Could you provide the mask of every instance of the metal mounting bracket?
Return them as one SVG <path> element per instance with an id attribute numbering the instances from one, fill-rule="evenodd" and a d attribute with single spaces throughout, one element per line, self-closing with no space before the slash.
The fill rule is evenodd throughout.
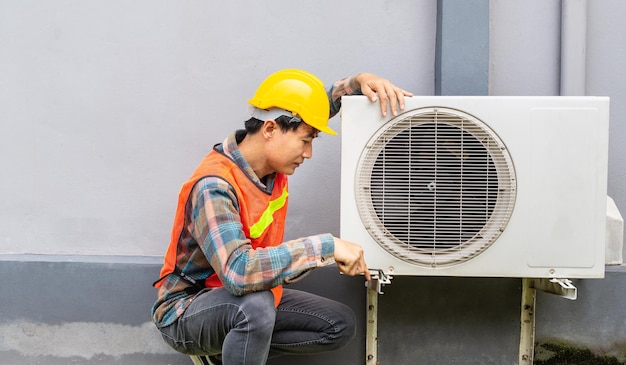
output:
<path id="1" fill-rule="evenodd" d="M 382 287 L 385 285 L 391 284 L 391 279 L 394 278 L 390 275 L 386 275 L 382 270 L 369 270 L 370 272 L 371 280 L 367 281 L 365 285 L 369 289 L 375 291 L 379 294 L 383 294 Z"/>
<path id="2" fill-rule="evenodd" d="M 529 279 L 531 287 L 541 290 L 545 292 L 558 295 L 567 299 L 573 300 L 577 300 L 577 288 L 573 285 L 571 280 L 564 278 L 532 278 L 534 279 Z"/>

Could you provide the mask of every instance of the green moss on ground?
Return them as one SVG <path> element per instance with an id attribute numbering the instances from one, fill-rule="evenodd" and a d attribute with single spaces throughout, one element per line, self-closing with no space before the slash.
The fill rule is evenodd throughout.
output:
<path id="1" fill-rule="evenodd" d="M 618 361 L 615 357 L 605 356 L 598 355 L 587 349 L 582 348 L 578 348 L 563 344 L 547 343 L 543 343 L 541 344 L 537 344 L 535 350 L 534 365 L 625 365 L 626 363 Z"/>

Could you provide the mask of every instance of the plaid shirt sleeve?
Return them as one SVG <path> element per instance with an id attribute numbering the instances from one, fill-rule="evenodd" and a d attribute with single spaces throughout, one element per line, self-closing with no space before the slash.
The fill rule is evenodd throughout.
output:
<path id="1" fill-rule="evenodd" d="M 327 90 L 327 94 L 330 102 L 330 112 L 329 119 L 336 115 L 339 111 L 341 107 L 341 97 L 345 95 L 361 95 L 362 93 L 360 85 L 357 81 L 357 75 L 351 77 L 342 79 L 337 81 Z"/>
<path id="2" fill-rule="evenodd" d="M 249 239 L 244 235 L 239 215 L 236 196 L 229 184 L 222 179 L 211 177 L 201 180 L 192 193 L 192 227 L 190 231 L 213 269 L 219 277 L 225 288 L 235 295 L 243 295 L 250 292 L 269 289 L 279 285 L 291 283 L 303 277 L 312 269 L 334 263 L 334 241 L 332 235 L 328 234 L 315 235 L 289 241 L 265 248 L 252 249 Z"/>

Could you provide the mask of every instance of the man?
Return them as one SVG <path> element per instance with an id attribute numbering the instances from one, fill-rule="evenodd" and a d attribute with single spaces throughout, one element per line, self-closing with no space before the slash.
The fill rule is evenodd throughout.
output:
<path id="1" fill-rule="evenodd" d="M 232 364 L 264 364 L 270 354 L 308 354 L 339 349 L 355 336 L 355 318 L 351 309 L 340 303 L 308 293 L 282 287 L 302 278 L 313 269 L 336 263 L 340 272 L 349 275 L 363 274 L 367 281 L 370 277 L 361 247 L 326 233 L 283 242 L 284 226 L 287 209 L 287 179 L 304 160 L 312 157 L 312 142 L 319 132 L 337 134 L 328 125 L 328 119 L 339 111 L 341 95 L 363 93 L 374 102 L 380 99 L 381 111 L 385 115 L 389 106 L 394 114 L 404 107 L 404 96 L 412 95 L 378 76 L 364 73 L 338 82 L 327 92 L 319 79 L 306 71 L 291 69 L 276 72 L 264 80 L 249 103 L 253 106 L 252 116 L 245 124 L 245 130 L 236 131 L 206 156 L 181 190 L 171 238 L 159 280 L 155 284 L 158 288 L 158 299 L 152 310 L 153 319 L 167 343 L 180 352 L 192 355 L 205 355 L 215 363 Z"/>

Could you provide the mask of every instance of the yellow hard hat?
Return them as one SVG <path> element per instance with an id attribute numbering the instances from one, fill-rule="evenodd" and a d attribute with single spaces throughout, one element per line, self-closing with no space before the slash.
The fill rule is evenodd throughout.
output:
<path id="1" fill-rule="evenodd" d="M 302 70 L 294 69 L 285 69 L 276 72 L 267 77 L 258 88 L 252 98 L 247 101 L 256 108 L 267 110 L 271 108 L 280 108 L 298 115 L 304 122 L 320 131 L 335 135 L 335 131 L 328 127 L 328 123 L 330 108 L 328 98 L 322 81 L 311 73 Z"/>

